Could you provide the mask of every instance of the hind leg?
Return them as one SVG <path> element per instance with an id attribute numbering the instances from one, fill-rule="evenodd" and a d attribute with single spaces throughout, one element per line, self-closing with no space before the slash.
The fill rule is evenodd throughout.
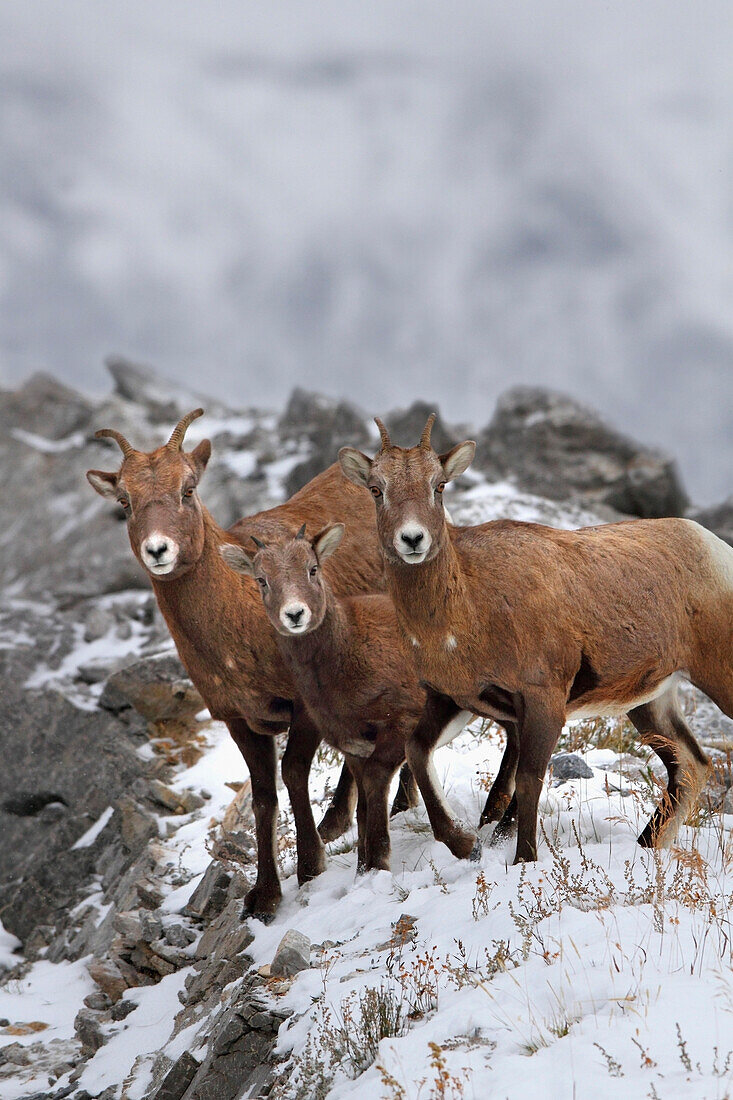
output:
<path id="1" fill-rule="evenodd" d="M 499 771 L 489 793 L 479 821 L 479 828 L 491 822 L 499 822 L 502 827 L 503 835 L 507 835 L 507 829 L 516 816 L 515 781 L 519 752 L 519 737 L 516 723 L 502 722 L 506 735 L 506 745 Z"/>
<path id="2" fill-rule="evenodd" d="M 334 794 L 321 822 L 318 827 L 319 834 L 325 844 L 338 838 L 348 831 L 351 826 L 357 799 L 357 789 L 356 782 L 347 765 L 344 763 Z"/>
<path id="3" fill-rule="evenodd" d="M 680 826 L 688 815 L 705 783 L 710 765 L 709 760 L 698 744 L 684 719 L 678 699 L 677 685 L 673 684 L 671 688 L 657 699 L 629 711 L 628 716 L 644 742 L 652 747 L 664 764 L 668 775 L 667 793 L 638 838 L 643 847 L 669 847 L 673 842 Z"/>
<path id="4" fill-rule="evenodd" d="M 408 764 L 404 763 L 400 771 L 399 784 L 390 813 L 390 817 L 418 805 L 418 789 L 417 784 Z"/>

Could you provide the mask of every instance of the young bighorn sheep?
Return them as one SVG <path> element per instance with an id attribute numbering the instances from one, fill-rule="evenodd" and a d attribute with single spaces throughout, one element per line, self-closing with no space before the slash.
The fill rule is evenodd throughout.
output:
<path id="1" fill-rule="evenodd" d="M 346 477 L 369 489 L 376 503 L 377 525 L 391 593 L 403 631 L 411 639 L 421 681 L 429 687 L 426 715 L 408 744 L 407 758 L 420 787 L 433 786 L 437 797 L 426 802 L 435 835 L 453 847 L 456 824 L 439 792 L 431 760 L 436 715 L 448 716 L 464 708 L 517 725 L 502 764 L 504 802 L 515 792 L 518 818 L 516 861 L 536 859 L 537 804 L 550 757 L 566 718 L 627 714 L 643 740 L 658 753 L 668 772 L 668 792 L 638 839 L 645 846 L 669 845 L 703 784 L 710 764 L 685 722 L 677 697 L 677 681 L 684 676 L 703 691 L 729 716 L 733 718 L 733 549 L 699 525 L 686 519 L 636 520 L 571 531 L 505 520 L 458 528 L 445 522 L 442 499 L 444 485 L 464 472 L 474 457 L 475 443 L 466 440 L 440 456 L 430 447 L 431 416 L 418 445 L 407 450 L 394 446 L 380 421 L 381 449 L 373 460 L 351 448 L 343 448 L 338 457 Z"/>
<path id="2" fill-rule="evenodd" d="M 323 844 L 315 826 L 307 788 L 308 772 L 320 735 L 296 695 L 253 582 L 235 575 L 223 562 L 218 549 L 224 542 L 246 542 L 253 534 L 268 539 L 292 535 L 304 520 L 318 528 L 335 519 L 345 519 L 350 528 L 332 581 L 337 592 L 369 592 L 383 588 L 382 568 L 371 509 L 366 498 L 343 477 L 337 465 L 330 466 L 283 505 L 241 520 L 225 533 L 198 499 L 198 486 L 212 452 L 209 440 L 203 440 L 189 453 L 183 452 L 183 438 L 191 422 L 204 413 L 199 408 L 183 417 L 166 444 L 149 453 L 136 450 L 119 432 L 103 428 L 96 436 L 115 439 L 124 456 L 118 472 L 88 471 L 87 478 L 96 491 L 124 507 L 132 550 L 151 578 L 153 590 L 183 662 L 213 717 L 225 721 L 250 771 L 258 848 L 257 881 L 246 897 L 246 909 L 265 917 L 274 913 L 281 895 L 276 862 L 276 751 L 274 735 L 291 729 L 281 771 L 293 805 L 297 836 L 298 876 L 300 883 L 318 874 L 325 866 Z M 324 822 L 326 838 L 337 835 L 350 824 L 353 809 L 351 776 L 341 786 L 342 801 Z"/>
<path id="3" fill-rule="evenodd" d="M 412 657 L 405 647 L 391 600 L 385 594 L 337 597 L 321 567 L 336 551 L 344 535 L 344 524 L 329 525 L 311 540 L 305 538 L 305 524 L 294 538 L 270 545 L 255 538 L 257 549 L 251 557 L 241 546 L 223 545 L 220 553 L 233 570 L 254 577 L 259 586 L 266 613 L 275 630 L 280 652 L 314 724 L 328 743 L 343 753 L 358 785 L 358 870 L 389 869 L 390 849 L 387 806 L 390 782 L 405 757 L 405 742 L 416 725 L 424 707 L 425 695 L 419 685 Z"/>

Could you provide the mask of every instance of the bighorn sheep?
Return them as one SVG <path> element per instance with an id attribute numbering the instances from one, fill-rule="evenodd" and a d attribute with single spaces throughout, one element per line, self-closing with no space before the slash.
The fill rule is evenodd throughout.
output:
<path id="1" fill-rule="evenodd" d="M 105 428 L 96 435 L 114 439 L 124 454 L 118 472 L 90 471 L 86 475 L 94 490 L 124 507 L 132 551 L 150 575 L 155 595 L 183 662 L 213 716 L 226 722 L 250 772 L 258 847 L 257 881 L 246 897 L 246 909 L 265 917 L 273 915 L 281 895 L 275 855 L 277 810 L 275 734 L 291 729 L 281 771 L 293 805 L 297 836 L 298 876 L 300 883 L 318 874 L 325 866 L 323 844 L 315 826 L 307 788 L 308 772 L 320 735 L 296 696 L 253 581 L 236 576 L 222 561 L 218 548 L 225 542 L 247 542 L 253 533 L 264 539 L 292 535 L 304 520 L 318 528 L 335 519 L 344 519 L 350 527 L 332 583 L 339 593 L 378 591 L 384 584 L 372 512 L 367 500 L 341 474 L 337 464 L 330 467 L 282 505 L 242 520 L 224 533 L 198 499 L 198 486 L 212 452 L 209 440 L 203 440 L 188 454 L 182 448 L 185 431 L 204 410 L 198 409 L 182 418 L 166 444 L 149 453 L 136 450 L 121 433 Z M 352 821 L 351 776 L 341 787 L 342 801 L 321 825 L 327 839 L 337 835 Z"/>
<path id="2" fill-rule="evenodd" d="M 638 839 L 645 846 L 669 845 L 705 780 L 709 763 L 685 722 L 677 697 L 677 679 L 685 676 L 733 718 L 733 549 L 699 525 L 686 519 L 636 520 L 570 531 L 521 522 L 497 521 L 471 527 L 453 527 L 444 520 L 442 488 L 471 465 L 476 445 L 468 440 L 439 456 L 430 445 L 431 416 L 416 447 L 394 447 L 380 420 L 381 449 L 373 460 L 351 447 L 340 450 L 341 469 L 356 485 L 368 487 L 375 500 L 378 530 L 391 594 L 403 630 L 412 643 L 420 678 L 429 692 L 426 714 L 407 746 L 407 759 L 421 788 L 433 786 L 436 797 L 426 802 L 435 834 L 460 855 L 475 839 L 471 832 L 456 846 L 456 823 L 440 793 L 431 760 L 437 716 L 444 718 L 464 708 L 517 725 L 508 739 L 502 778 L 505 804 L 515 792 L 518 821 L 516 861 L 536 859 L 537 804 L 550 757 L 566 718 L 627 714 L 643 740 L 657 752 L 668 771 L 668 791 Z"/>
<path id="3" fill-rule="evenodd" d="M 344 524 L 329 525 L 311 540 L 305 538 L 305 523 L 294 539 L 270 545 L 255 538 L 257 548 L 252 557 L 241 546 L 225 545 L 220 549 L 224 559 L 235 571 L 254 577 L 259 586 L 265 610 L 276 633 L 281 655 L 293 678 L 297 692 L 325 740 L 344 754 L 358 785 L 358 870 L 389 869 L 390 851 L 387 805 L 390 781 L 405 757 L 405 743 L 422 714 L 426 695 L 419 686 L 413 660 L 404 643 L 391 600 L 385 594 L 337 597 L 321 566 L 337 550 L 344 534 Z"/>

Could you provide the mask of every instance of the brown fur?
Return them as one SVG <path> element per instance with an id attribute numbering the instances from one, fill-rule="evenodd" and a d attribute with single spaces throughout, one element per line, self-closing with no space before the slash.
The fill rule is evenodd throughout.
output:
<path id="1" fill-rule="evenodd" d="M 643 843 L 668 844 L 705 779 L 708 761 L 685 724 L 676 697 L 675 675 L 686 675 L 733 717 L 733 551 L 691 522 L 679 519 L 630 521 L 571 532 L 529 523 L 497 521 L 473 527 L 454 527 L 444 519 L 440 486 L 468 467 L 475 447 L 468 441 L 440 457 L 425 443 L 409 450 L 385 445 L 373 461 L 348 448 L 341 452 L 342 469 L 355 483 L 368 485 L 376 499 L 378 531 L 387 569 L 388 584 L 403 630 L 413 642 L 420 678 L 428 687 L 428 703 L 441 700 L 509 723 L 509 742 L 495 803 L 505 805 L 515 792 L 518 816 L 517 860 L 536 858 L 537 803 L 548 762 L 565 720 L 580 713 L 625 712 L 669 768 L 669 796 L 640 838 Z M 449 830 L 450 818 L 435 789 L 428 797 L 432 731 L 418 726 L 407 756 L 426 801 L 436 835 Z M 424 556 L 410 565 L 402 533 Z"/>
<path id="2" fill-rule="evenodd" d="M 359 869 L 389 868 L 390 849 L 387 804 L 390 781 L 405 757 L 405 743 L 423 711 L 425 696 L 418 683 L 413 661 L 403 642 L 392 602 L 386 595 L 337 596 L 322 568 L 339 543 L 343 524 L 323 530 L 312 541 L 302 536 L 262 547 L 252 558 L 239 547 L 224 547 L 223 555 L 232 569 L 253 575 L 259 583 L 264 605 L 276 635 L 280 651 L 313 722 L 327 742 L 343 753 L 359 787 Z"/>
<path id="3" fill-rule="evenodd" d="M 182 452 L 179 439 L 150 453 L 137 452 L 124 440 L 122 464 L 118 472 L 89 471 L 87 477 L 98 493 L 125 502 L 131 548 L 148 572 L 152 564 L 142 548 L 152 532 L 160 531 L 179 544 L 179 554 L 170 573 L 150 577 L 155 595 L 185 667 L 214 717 L 226 722 L 251 774 L 258 847 L 258 881 L 246 897 L 247 910 L 266 916 L 274 912 L 281 895 L 276 862 L 276 827 L 277 811 L 275 734 L 291 729 L 281 769 L 293 806 L 298 842 L 298 875 L 301 882 L 319 873 L 325 866 L 322 841 L 315 827 L 307 789 L 308 772 L 320 735 L 294 692 L 293 680 L 282 659 L 253 581 L 234 574 L 223 562 L 218 551 L 223 542 L 247 541 L 254 532 L 266 537 L 294 534 L 304 520 L 316 529 L 339 518 L 349 523 L 349 533 L 332 579 L 336 592 L 369 592 L 383 588 L 383 574 L 368 497 L 348 483 L 334 464 L 282 505 L 238 522 L 227 533 L 218 526 L 199 499 L 197 487 L 211 452 L 207 439 L 189 453 Z M 353 806 L 351 781 L 340 783 L 340 801 L 327 825 L 331 836 L 349 825 Z"/>

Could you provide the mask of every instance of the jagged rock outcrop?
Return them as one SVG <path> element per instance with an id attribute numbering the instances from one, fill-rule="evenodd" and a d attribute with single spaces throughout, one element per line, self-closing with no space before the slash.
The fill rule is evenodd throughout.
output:
<path id="1" fill-rule="evenodd" d="M 660 451 L 639 444 L 607 425 L 597 413 L 564 394 L 534 387 L 516 387 L 500 396 L 491 422 L 478 437 L 476 466 L 490 476 L 512 479 L 522 490 L 556 500 L 576 499 L 591 507 L 601 503 L 627 515 L 646 518 L 684 515 L 688 502 L 674 460 Z"/>

